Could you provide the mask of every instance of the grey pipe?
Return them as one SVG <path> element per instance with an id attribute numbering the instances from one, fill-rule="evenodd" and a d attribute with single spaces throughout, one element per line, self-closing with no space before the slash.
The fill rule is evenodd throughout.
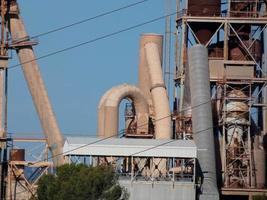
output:
<path id="1" fill-rule="evenodd" d="M 63 152 L 64 139 L 60 131 L 51 105 L 49 99 L 38 65 L 31 44 L 28 45 L 18 46 L 16 50 L 17 50 L 18 57 L 22 66 L 23 72 L 26 80 L 36 109 L 45 135 L 47 139 L 49 147 L 52 153 L 54 165 L 59 165 L 63 164 L 63 159 L 62 150 Z M 12 38 L 13 43 L 16 42 L 19 44 L 22 42 L 28 43 L 28 37 L 26 30 L 19 13 L 18 5 L 14 1 L 10 9 L 11 14 L 10 21 L 10 31 Z"/>
<path id="2" fill-rule="evenodd" d="M 213 132 L 213 126 L 211 105 L 210 98 L 211 100 L 210 92 L 209 71 L 208 58 L 208 54 L 207 50 L 204 46 L 200 45 L 194 45 L 189 51 L 189 69 L 190 81 L 192 114 L 192 118 L 194 139 L 196 143 L 198 149 L 197 156 L 201 172 L 202 180 L 201 193 L 199 197 L 200 200 L 219 200 L 219 196 L 217 186 L 216 174 L 215 159 L 214 137 Z"/>

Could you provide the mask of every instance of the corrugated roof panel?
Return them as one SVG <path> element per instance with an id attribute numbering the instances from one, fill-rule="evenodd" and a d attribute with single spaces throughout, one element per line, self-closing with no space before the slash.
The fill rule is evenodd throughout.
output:
<path id="1" fill-rule="evenodd" d="M 196 146 L 193 140 L 171 140 L 141 139 L 119 138 L 105 138 L 80 137 L 67 137 L 64 146 L 63 151 L 65 155 L 73 155 L 112 156 L 125 156 L 148 157 L 177 157 L 196 158 Z"/>

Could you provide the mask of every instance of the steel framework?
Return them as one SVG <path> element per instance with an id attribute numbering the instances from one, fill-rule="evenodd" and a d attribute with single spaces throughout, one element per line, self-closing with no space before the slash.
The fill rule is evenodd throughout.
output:
<path id="1" fill-rule="evenodd" d="M 187 90 L 185 82 L 188 64 L 187 53 L 188 48 L 195 44 L 201 44 L 207 47 L 209 52 L 210 78 L 212 97 L 211 97 L 214 115 L 214 128 L 220 149 L 216 154 L 221 158 L 217 160 L 217 169 L 222 190 L 226 189 L 228 193 L 233 188 L 251 189 L 264 187 L 259 181 L 259 176 L 264 176 L 265 171 L 258 170 L 259 161 L 265 166 L 265 160 L 259 160 L 255 159 L 255 155 L 256 149 L 263 149 L 263 138 L 266 133 L 266 121 L 266 88 L 267 80 L 266 71 L 262 54 L 262 50 L 259 44 L 263 44 L 264 40 L 263 34 L 266 30 L 267 24 L 267 17 L 265 9 L 265 3 L 259 0 L 243 1 L 228 0 L 221 3 L 220 12 L 210 16 L 194 15 L 189 9 L 190 0 L 181 1 L 177 1 L 176 52 L 175 85 L 176 91 L 175 102 L 179 102 L 174 113 L 174 118 L 176 121 L 176 134 L 181 135 L 179 132 L 179 124 L 184 124 L 184 104 L 185 94 Z M 197 31 L 206 29 L 212 33 L 208 38 L 203 39 L 204 36 Z M 255 143 L 256 139 L 260 142 Z M 246 5 L 246 9 L 242 8 Z M 265 56 L 267 52 L 263 52 Z"/>

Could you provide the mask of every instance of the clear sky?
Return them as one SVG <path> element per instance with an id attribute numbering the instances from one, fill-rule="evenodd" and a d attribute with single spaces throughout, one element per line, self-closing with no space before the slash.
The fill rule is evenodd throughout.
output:
<path id="1" fill-rule="evenodd" d="M 97 105 L 99 100 L 106 90 L 116 85 L 123 83 L 137 84 L 138 55 L 139 37 L 141 33 L 157 33 L 164 34 L 165 28 L 164 29 L 165 21 L 161 20 L 156 22 L 84 46 L 59 54 L 43 59 L 38 61 L 61 131 L 65 134 L 82 134 L 95 135 L 97 127 Z M 38 38 L 39 45 L 34 48 L 37 57 L 86 41 L 162 16 L 165 14 L 164 4 L 165 0 L 149 0 L 149 1 L 131 8 L 126 9 L 98 19 L 54 33 Z M 133 3 L 139 0 L 78 0 L 74 1 L 58 0 L 28 0 L 24 1 L 20 0 L 21 14 L 30 36 L 33 36 L 89 17 Z M 16 136 L 32 136 L 32 133 L 41 133 L 40 124 L 30 96 L 20 67 L 9 70 L 9 106 L 8 131 L 16 133 Z M 13 59 L 9 65 L 18 64 L 15 52 L 13 52 Z"/>

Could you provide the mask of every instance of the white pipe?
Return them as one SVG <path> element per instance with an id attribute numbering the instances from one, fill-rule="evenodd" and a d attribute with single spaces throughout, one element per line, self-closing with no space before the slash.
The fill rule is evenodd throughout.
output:
<path id="1" fill-rule="evenodd" d="M 119 89 L 119 88 L 123 87 L 123 83 L 122 85 L 116 86 L 112 88 L 105 92 L 105 93 L 101 98 L 98 105 L 98 128 L 97 133 L 98 137 L 104 137 L 105 122 L 104 117 L 105 116 L 104 107 L 103 105 L 106 100 L 111 93 L 115 90 Z"/>
<path id="2" fill-rule="evenodd" d="M 52 153 L 53 157 L 53 161 L 55 166 L 63 164 L 63 155 L 62 155 L 64 140 L 59 129 L 52 107 L 50 103 L 49 99 L 36 59 L 31 44 L 28 45 L 18 46 L 16 50 L 23 70 L 24 75 L 26 80 L 36 109 L 45 135 L 48 141 L 48 145 Z M 17 4 L 14 0 L 14 2 L 11 6 L 10 11 L 12 13 L 10 19 L 10 31 L 12 38 L 13 44 L 15 40 L 20 44 L 18 41 L 24 40 L 25 43 L 29 42 L 27 33 L 25 27 L 19 14 L 19 9 Z"/>
<path id="3" fill-rule="evenodd" d="M 147 33 L 141 35 L 139 47 L 139 60 L 138 79 L 138 86 L 142 91 L 145 96 L 148 100 L 149 101 L 150 115 L 153 116 L 154 114 L 151 92 L 150 90 L 151 88 L 151 82 L 148 70 L 148 65 L 145 52 L 145 45 L 150 42 L 152 42 L 158 45 L 158 48 L 160 56 L 160 60 L 162 61 L 162 50 L 163 36 L 158 34 L 152 33 Z"/>
<path id="4" fill-rule="evenodd" d="M 106 92 L 106 93 L 102 98 L 100 102 L 99 107 L 98 119 L 99 121 L 98 126 L 98 130 L 103 132 L 99 132 L 98 135 L 104 137 L 114 137 L 118 135 L 118 124 L 119 116 L 118 118 L 119 109 L 119 105 L 122 100 L 128 98 L 132 100 L 134 104 L 136 110 L 137 126 L 137 134 L 144 134 L 148 133 L 148 118 L 149 114 L 148 103 L 147 99 L 144 96 L 140 89 L 135 86 L 125 84 L 118 86 L 113 88 Z"/>
<path id="5" fill-rule="evenodd" d="M 153 104 L 155 112 L 155 138 L 158 139 L 170 139 L 172 135 L 171 132 L 171 115 L 168 97 L 165 85 L 163 79 L 159 49 L 156 43 L 155 43 L 150 42 L 145 45 L 145 49 L 149 72 L 151 84 L 151 91 Z"/>

